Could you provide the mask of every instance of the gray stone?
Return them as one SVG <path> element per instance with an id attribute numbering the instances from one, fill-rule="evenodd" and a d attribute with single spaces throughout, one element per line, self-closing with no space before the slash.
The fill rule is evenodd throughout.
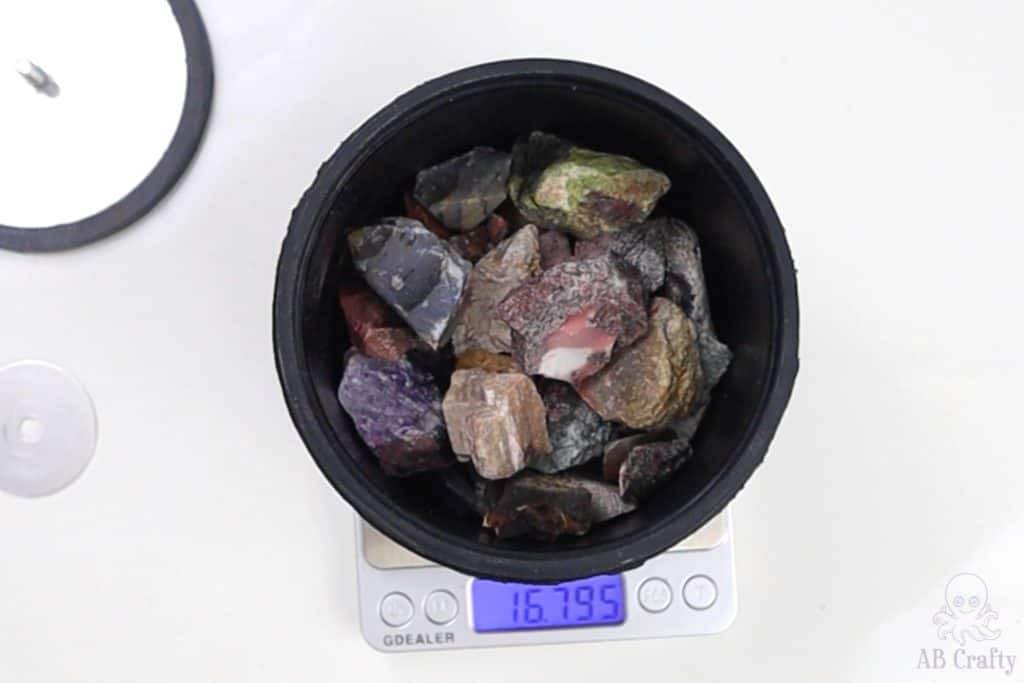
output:
<path id="1" fill-rule="evenodd" d="M 606 422 L 585 403 L 570 385 L 556 381 L 545 381 L 541 386 L 541 396 L 546 408 L 548 433 L 553 449 L 551 453 L 533 462 L 530 467 L 539 471 L 549 473 L 559 472 L 585 463 L 603 454 L 605 444 L 612 435 L 612 425 Z"/>
<path id="2" fill-rule="evenodd" d="M 469 152 L 418 172 L 416 179 L 414 193 L 415 198 L 449 229 L 459 231 L 469 230 L 481 224 L 507 198 L 507 183 L 510 165 L 510 154 L 487 147 L 476 147 Z"/>
<path id="3" fill-rule="evenodd" d="M 665 250 L 665 231 L 661 221 L 651 220 L 611 235 L 604 235 L 595 239 L 577 242 L 575 250 L 575 258 L 593 258 L 608 253 L 612 253 L 637 270 L 647 292 L 653 292 L 664 285 L 666 265 Z"/>
<path id="4" fill-rule="evenodd" d="M 427 230 L 417 221 L 405 218 L 384 218 L 377 224 L 358 229 L 349 234 L 348 241 L 354 264 L 372 289 L 401 316 L 417 335 L 435 350 L 447 342 L 455 315 L 461 302 L 471 266 L 446 243 Z"/>

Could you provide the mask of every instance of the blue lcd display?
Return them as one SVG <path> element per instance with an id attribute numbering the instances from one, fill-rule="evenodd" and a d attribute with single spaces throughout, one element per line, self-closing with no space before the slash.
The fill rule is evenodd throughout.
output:
<path id="1" fill-rule="evenodd" d="M 622 576 L 606 575 L 552 585 L 541 585 L 506 583 L 477 579 L 471 584 L 474 628 L 478 632 L 510 631 L 620 624 L 625 620 Z"/>

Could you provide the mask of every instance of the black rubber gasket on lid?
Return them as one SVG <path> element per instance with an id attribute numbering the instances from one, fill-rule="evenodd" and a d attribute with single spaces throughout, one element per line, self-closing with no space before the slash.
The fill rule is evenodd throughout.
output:
<path id="1" fill-rule="evenodd" d="M 187 67 L 187 83 L 185 101 L 178 125 L 168 147 L 152 170 L 132 191 L 110 206 L 82 220 L 42 228 L 29 228 L 0 225 L 0 249 L 24 252 L 54 252 L 76 248 L 107 237 L 128 227 L 155 207 L 182 176 L 196 153 L 203 136 L 211 110 L 214 80 L 212 53 L 205 26 L 193 0 L 168 0 L 183 37 Z"/>

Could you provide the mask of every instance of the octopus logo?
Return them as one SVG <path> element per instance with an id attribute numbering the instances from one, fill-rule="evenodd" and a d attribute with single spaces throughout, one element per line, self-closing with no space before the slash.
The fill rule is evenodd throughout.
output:
<path id="1" fill-rule="evenodd" d="M 962 573 L 953 577 L 946 586 L 945 597 L 946 604 L 933 616 L 933 623 L 937 625 L 937 636 L 943 640 L 951 638 L 964 647 L 968 637 L 978 642 L 997 639 L 1003 631 L 991 628 L 990 623 L 999 617 L 998 613 L 992 609 L 988 602 L 988 589 L 981 577 L 968 573 Z"/>

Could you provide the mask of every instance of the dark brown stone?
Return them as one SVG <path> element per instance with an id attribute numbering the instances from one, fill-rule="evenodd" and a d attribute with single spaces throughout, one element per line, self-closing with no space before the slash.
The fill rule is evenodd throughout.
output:
<path id="1" fill-rule="evenodd" d="M 623 498 L 640 500 L 646 498 L 658 488 L 680 468 L 692 456 L 692 450 L 686 442 L 677 440 L 673 441 L 643 444 L 633 448 L 621 466 L 619 472 L 619 493 Z"/>
<path id="2" fill-rule="evenodd" d="M 484 517 L 484 526 L 492 529 L 501 538 L 525 535 L 551 542 L 561 535 L 582 535 L 588 531 L 593 518 L 591 494 L 585 486 L 564 479 L 555 475 L 539 475 L 530 474 L 517 477 L 507 482 L 501 497 L 496 506 Z"/>
<path id="3" fill-rule="evenodd" d="M 472 263 L 478 262 L 509 234 L 508 222 L 501 216 L 494 214 L 482 225 L 468 232 L 456 234 L 449 241 L 452 246 L 459 254 Z"/>

